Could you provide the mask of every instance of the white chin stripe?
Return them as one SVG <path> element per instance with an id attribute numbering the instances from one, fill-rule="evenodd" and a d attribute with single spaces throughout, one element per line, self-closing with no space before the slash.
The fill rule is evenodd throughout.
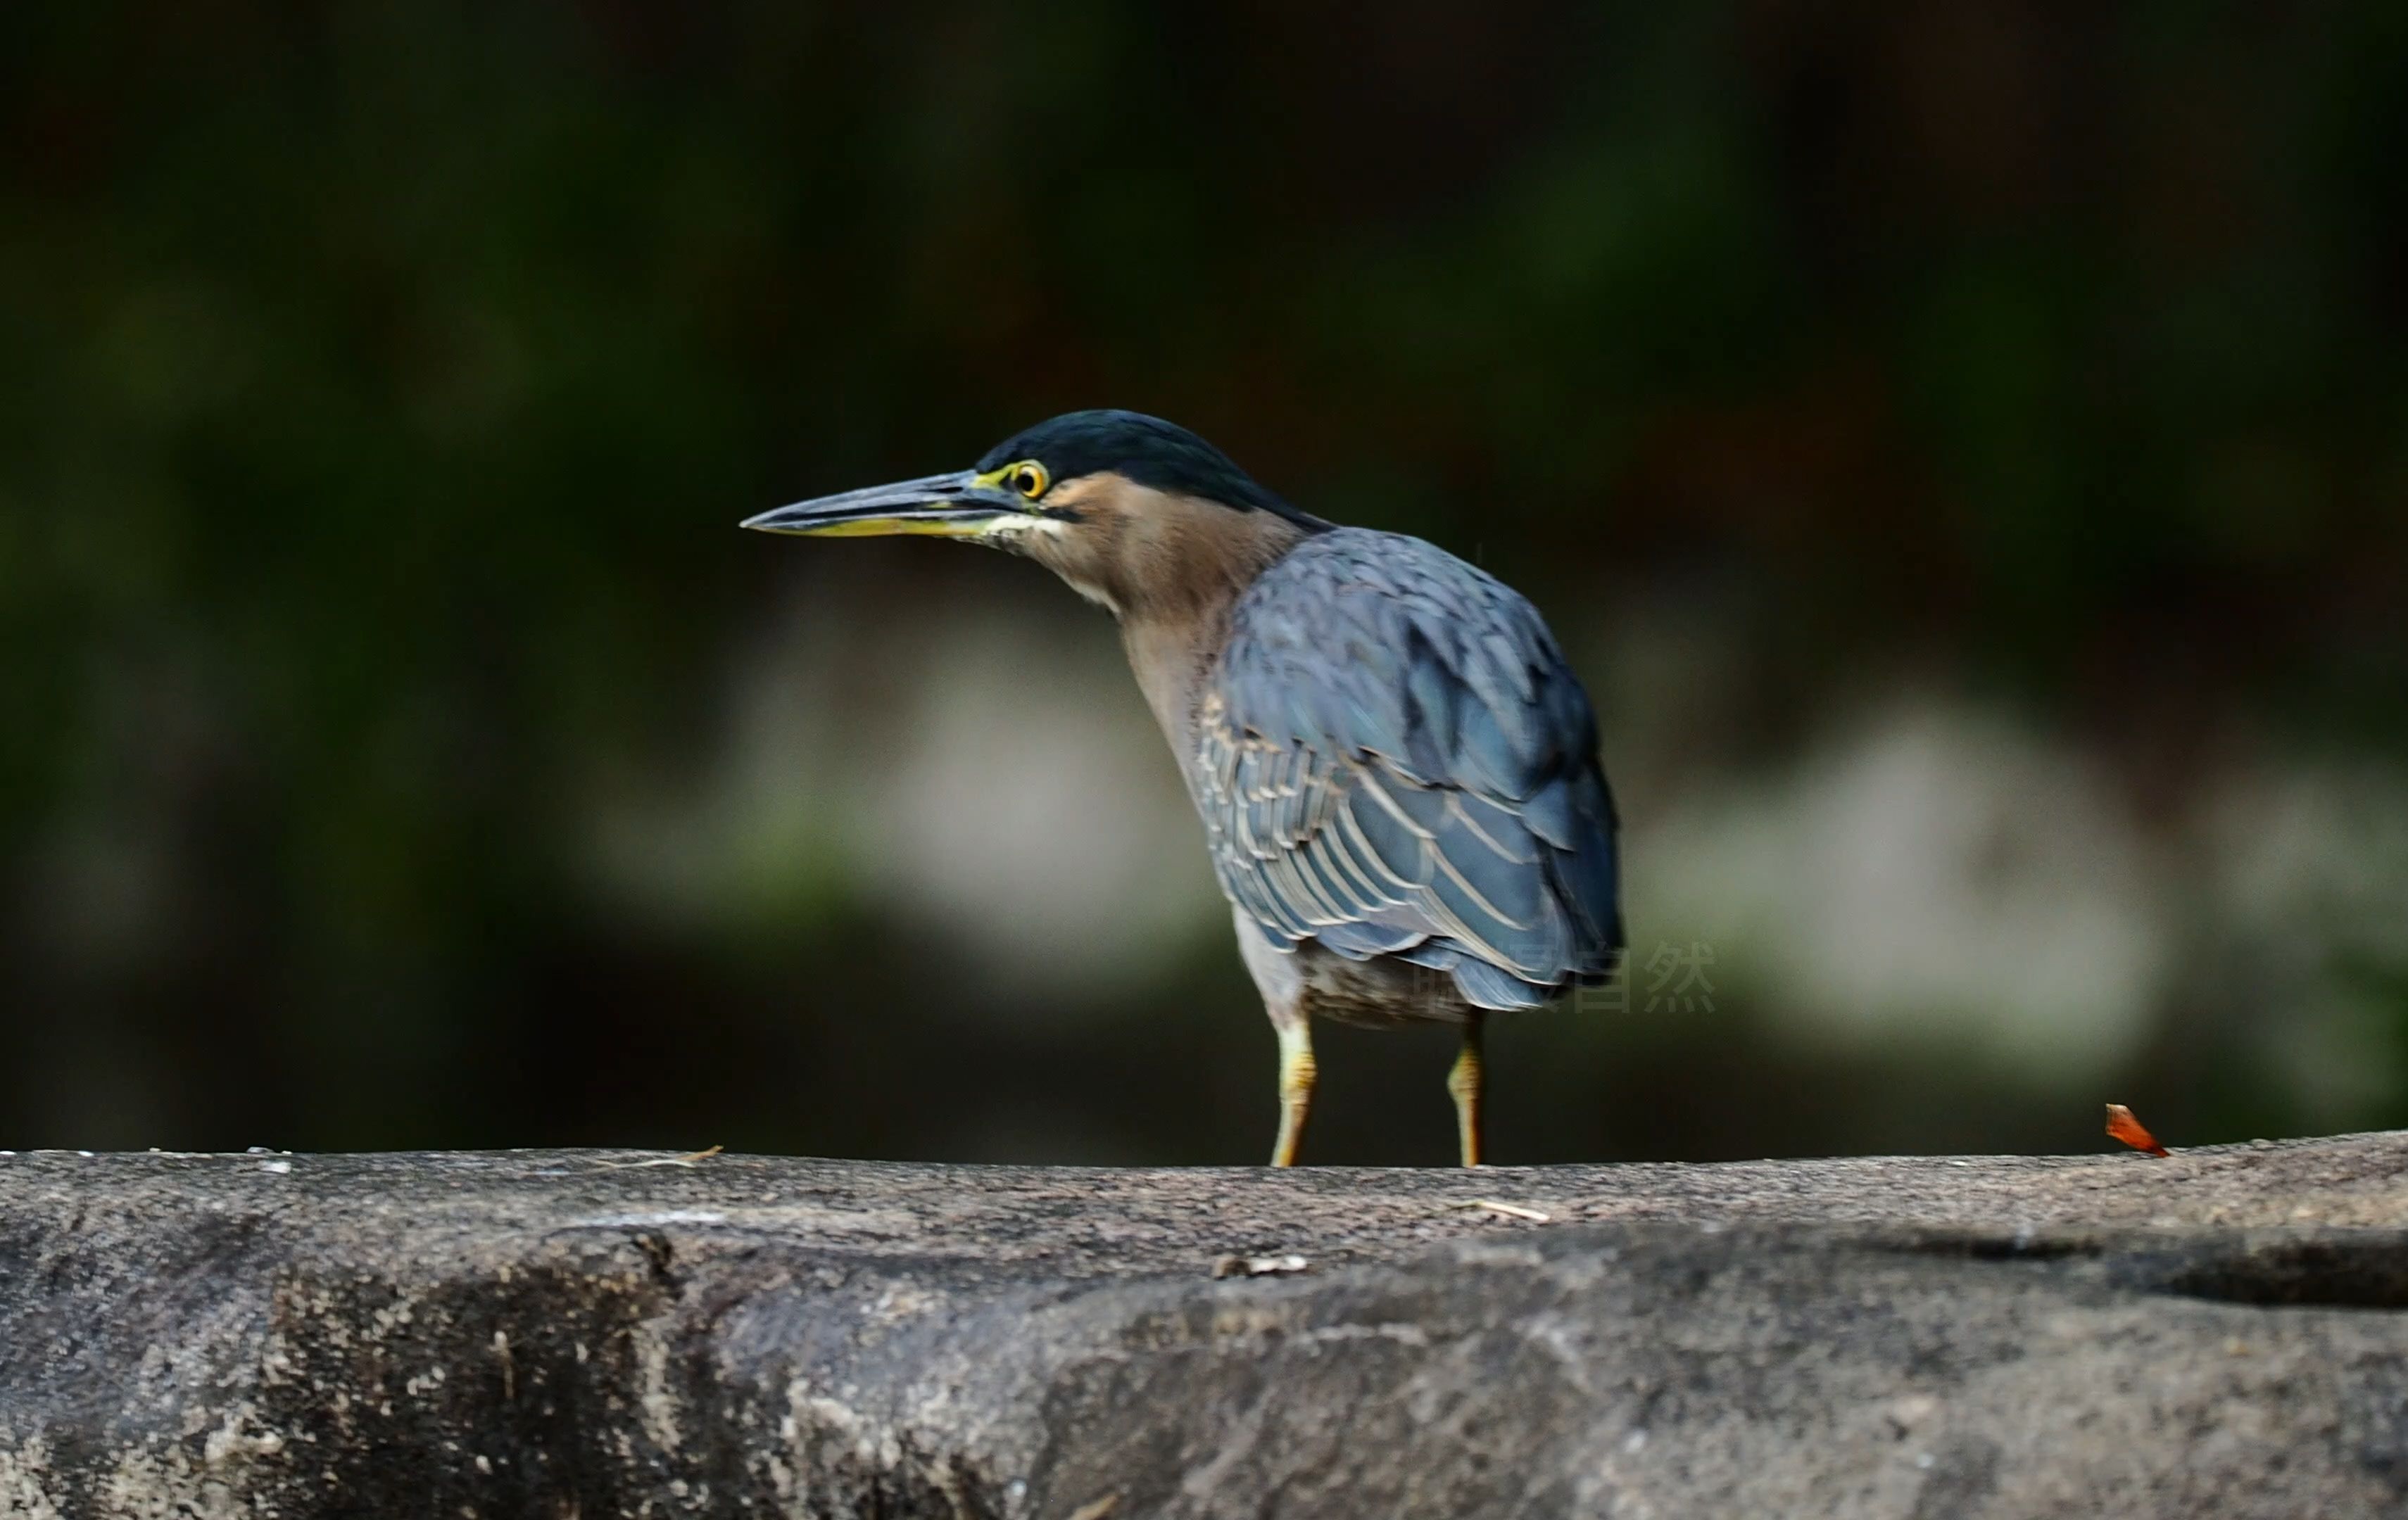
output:
<path id="1" fill-rule="evenodd" d="M 1058 534 L 1068 525 L 1059 519 L 1035 517 L 1007 513 L 988 520 L 980 525 L 973 537 L 1010 542 L 1042 534 Z"/>
<path id="2" fill-rule="evenodd" d="M 1083 598 L 1110 611 L 1116 617 L 1120 615 L 1120 609 L 1117 604 L 1102 588 L 1063 576 L 1063 581 Z"/>
<path id="3" fill-rule="evenodd" d="M 989 542 L 998 547 L 1025 552 L 1027 540 L 1041 536 L 1058 536 L 1071 525 L 1065 519 L 1010 515 L 996 517 L 982 526 L 973 540 Z M 1056 567 L 1064 581 L 1081 596 L 1119 617 L 1122 609 L 1103 588 L 1063 573 Z"/>

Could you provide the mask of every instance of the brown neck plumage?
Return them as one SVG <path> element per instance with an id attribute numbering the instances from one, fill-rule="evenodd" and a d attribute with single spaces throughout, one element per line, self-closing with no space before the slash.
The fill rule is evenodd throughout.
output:
<path id="1" fill-rule="evenodd" d="M 1197 703 L 1226 635 L 1230 608 L 1248 586 L 1304 537 L 1305 528 L 1270 511 L 1242 510 L 1137 484 L 1116 474 L 1102 474 L 1058 486 L 1047 505 L 1067 511 L 1061 526 L 1035 533 L 1021 547 L 1077 590 L 1115 613 L 1136 678 L 1183 766 L 1191 753 Z"/>

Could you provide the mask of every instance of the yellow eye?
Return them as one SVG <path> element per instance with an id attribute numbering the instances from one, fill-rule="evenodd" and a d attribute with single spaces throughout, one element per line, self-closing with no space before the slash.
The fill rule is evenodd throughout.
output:
<path id="1" fill-rule="evenodd" d="M 1008 478 L 1011 487 L 1025 497 L 1033 500 L 1042 496 L 1050 485 L 1050 479 L 1043 466 L 1034 461 L 1025 461 L 1013 466 Z"/>

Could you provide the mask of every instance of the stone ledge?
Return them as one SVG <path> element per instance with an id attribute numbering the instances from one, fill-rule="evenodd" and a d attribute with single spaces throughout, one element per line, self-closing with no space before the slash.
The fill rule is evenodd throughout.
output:
<path id="1" fill-rule="evenodd" d="M 1913 1158 L 1453 1171 L 996 1169 L 603 1153 L 275 1156 L 0 1155 L 0 1513 L 33 1515 L 956 1515 L 1066 1517 L 1326 1515 L 2338 1516 L 2408 1513 L 2408 1134 L 2186 1151 L 2173 1157 Z"/>

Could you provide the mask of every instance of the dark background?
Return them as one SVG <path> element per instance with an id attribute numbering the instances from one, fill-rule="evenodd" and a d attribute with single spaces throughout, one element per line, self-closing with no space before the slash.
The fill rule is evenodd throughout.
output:
<path id="1" fill-rule="evenodd" d="M 1103 619 L 1028 564 L 926 541 L 811 543 L 738 534 L 737 519 L 798 496 L 965 465 L 1003 434 L 1072 406 L 1138 407 L 1192 424 L 1310 510 L 1430 537 L 1521 585 L 1550 616 L 1595 693 L 1626 821 L 1633 970 L 1621 1002 L 1513 1021 L 1491 1040 L 1498 1160 L 2098 1147 L 2100 1101 L 2127 1100 L 2175 1144 L 2408 1122 L 2408 8 L 2393 4 L 1529 6 L 363 4 L 179 3 L 0 8 L 0 1146 L 318 1148 L 630 1143 L 947 1159 L 1251 1162 L 1270 1140 L 1273 1054 L 1177 781 Z M 1311 1159 L 1445 1161 L 1447 1036 L 1328 1032 Z"/>

